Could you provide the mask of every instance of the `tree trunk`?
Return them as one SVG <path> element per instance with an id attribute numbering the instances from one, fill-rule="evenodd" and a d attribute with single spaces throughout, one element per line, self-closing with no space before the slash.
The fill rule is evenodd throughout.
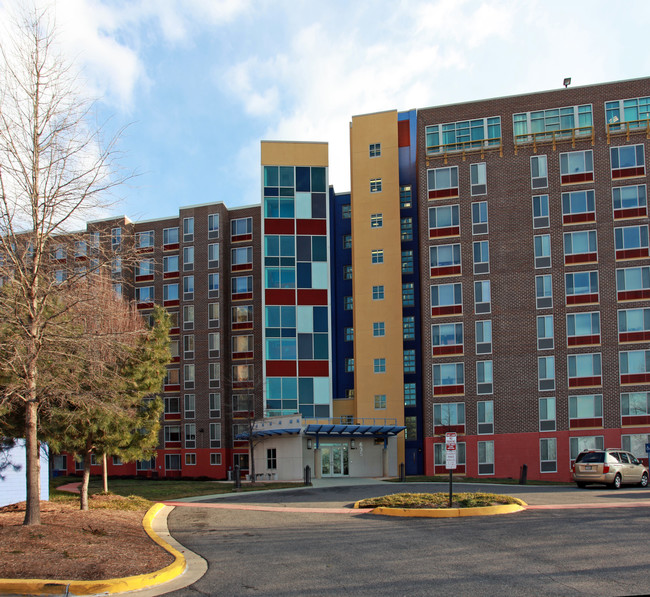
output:
<path id="1" fill-rule="evenodd" d="M 107 464 L 107 457 L 105 453 L 103 455 L 103 471 L 102 469 L 103 477 L 103 492 L 106 493 L 108 492 L 108 485 Z"/>
<path id="2" fill-rule="evenodd" d="M 86 448 L 84 454 L 84 469 L 81 487 L 80 488 L 80 509 L 83 511 L 89 511 L 88 496 L 91 463 L 92 451 L 92 442 L 89 438 L 86 443 Z"/>
<path id="3" fill-rule="evenodd" d="M 26 406 L 25 420 L 26 476 L 26 509 L 23 524 L 28 526 L 41 525 L 40 506 L 40 463 L 39 444 L 37 435 L 38 425 L 38 406 L 34 397 L 30 397 Z"/>

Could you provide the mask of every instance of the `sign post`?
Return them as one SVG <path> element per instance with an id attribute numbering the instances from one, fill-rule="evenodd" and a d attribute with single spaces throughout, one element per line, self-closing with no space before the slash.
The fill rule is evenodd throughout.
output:
<path id="1" fill-rule="evenodd" d="M 445 435 L 446 461 L 446 469 L 449 470 L 449 500 L 448 507 L 452 508 L 452 471 L 457 468 L 457 432 L 447 432 Z"/>

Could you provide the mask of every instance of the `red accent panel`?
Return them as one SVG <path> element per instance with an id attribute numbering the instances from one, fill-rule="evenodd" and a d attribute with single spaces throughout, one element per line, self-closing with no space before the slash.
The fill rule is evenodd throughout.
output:
<path id="1" fill-rule="evenodd" d="M 398 147 L 406 147 L 410 146 L 410 120 L 403 120 L 398 122 Z"/>
<path id="2" fill-rule="evenodd" d="M 650 425 L 650 415 L 637 415 L 635 416 L 622 416 L 622 425 L 636 426 L 639 425 Z"/>
<path id="3" fill-rule="evenodd" d="M 621 384 L 646 384 L 650 383 L 650 373 L 641 373 L 639 374 L 623 374 L 620 376 Z"/>
<path id="4" fill-rule="evenodd" d="M 171 328 L 169 333 L 171 334 L 169 335 L 178 335 L 180 332 L 180 328 L 178 327 L 174 328 Z"/>
<path id="5" fill-rule="evenodd" d="M 180 245 L 178 244 L 180 243 L 170 243 L 172 244 L 167 244 L 163 245 L 163 250 L 165 251 L 178 250 Z"/>
<path id="6" fill-rule="evenodd" d="M 460 235 L 460 226 L 453 226 L 451 227 L 437 228 L 433 229 L 429 229 L 429 236 L 431 239 L 443 237 L 456 236 Z"/>
<path id="7" fill-rule="evenodd" d="M 431 313 L 432 317 L 439 316 L 447 315 L 462 314 L 462 305 L 450 305 L 452 306 L 434 307 L 431 308 Z"/>
<path id="8" fill-rule="evenodd" d="M 447 474 L 447 476 L 450 471 L 443 465 L 441 466 L 434 466 L 434 474 L 439 475 Z M 466 465 L 457 465 L 457 467 L 451 471 L 453 475 L 454 474 L 466 474 Z"/>
<path id="9" fill-rule="evenodd" d="M 294 219 L 278 218 L 266 218 L 264 221 L 265 234 L 288 234 L 286 235 L 294 234 Z"/>
<path id="10" fill-rule="evenodd" d="M 268 305 L 295 305 L 295 290 L 291 289 L 265 289 L 265 303 Z"/>
<path id="11" fill-rule="evenodd" d="M 565 255 L 565 264 L 570 265 L 575 264 L 595 262 L 597 261 L 597 253 L 593 252 L 594 253 L 590 253 L 571 255 Z"/>
<path id="12" fill-rule="evenodd" d="M 321 360 L 319 361 L 299 361 L 298 366 L 299 376 L 304 377 L 329 377 L 329 362 L 326 360 Z"/>
<path id="13" fill-rule="evenodd" d="M 328 304 L 327 291 L 326 289 L 298 289 L 297 294 L 297 305 L 315 305 L 319 306 Z"/>
<path id="14" fill-rule="evenodd" d="M 268 360 L 266 363 L 266 375 L 273 377 L 295 377 L 297 369 L 296 361 L 290 360 Z"/>
<path id="15" fill-rule="evenodd" d="M 174 420 L 180 420 L 181 418 L 181 414 L 179 413 L 169 413 L 164 415 L 164 419 L 165 421 Z"/>
<path id="16" fill-rule="evenodd" d="M 635 167 L 616 169 L 612 170 L 612 179 L 617 180 L 617 179 L 634 177 L 639 176 L 645 176 L 645 169 L 644 165 L 639 167 Z"/>
<path id="17" fill-rule="evenodd" d="M 245 293 L 238 293 L 232 294 L 231 299 L 234 300 L 250 300 L 254 297 L 252 292 L 247 292 Z"/>
<path id="18" fill-rule="evenodd" d="M 175 300 L 171 300 L 163 301 L 163 306 L 168 307 L 172 307 L 179 306 L 179 299 L 173 299 Z"/>
<path id="19" fill-rule="evenodd" d="M 178 270 L 174 272 L 165 272 L 163 275 L 163 279 L 167 279 L 178 278 L 179 274 Z"/>
<path id="20" fill-rule="evenodd" d="M 232 326 L 232 330 L 246 330 L 253 329 L 253 322 L 243 322 L 239 323 L 233 322 L 231 328 Z"/>
<path id="21" fill-rule="evenodd" d="M 620 250 L 616 250 L 616 260 L 642 258 L 650 256 L 650 252 L 648 248 L 634 248 L 636 249 Z"/>
<path id="22" fill-rule="evenodd" d="M 464 394 L 464 384 L 459 385 L 450 385 L 438 386 L 434 387 L 434 396 L 441 395 L 451 395 Z"/>
<path id="23" fill-rule="evenodd" d="M 450 425 L 438 426 L 434 427 L 434 434 L 443 434 L 447 432 L 455 432 L 459 434 L 465 434 L 465 424 L 459 425 Z"/>
<path id="24" fill-rule="evenodd" d="M 617 300 L 622 301 L 641 300 L 650 299 L 650 289 L 644 289 L 646 290 L 621 291 L 617 293 Z"/>
<path id="25" fill-rule="evenodd" d="M 230 270 L 234 272 L 249 271 L 253 269 L 253 267 L 252 263 L 243 263 L 245 264 L 242 264 L 232 265 Z"/>
<path id="26" fill-rule="evenodd" d="M 598 294 L 584 294 L 582 295 L 571 295 L 566 297 L 566 305 L 578 305 L 583 304 L 598 303 Z"/>
<path id="27" fill-rule="evenodd" d="M 456 188 L 452 188 L 436 190 L 428 190 L 428 197 L 431 201 L 431 199 L 437 199 L 457 197 L 459 196 L 459 190 L 456 186 Z"/>
<path id="28" fill-rule="evenodd" d="M 445 345 L 443 346 L 434 346 L 432 350 L 432 356 L 443 356 L 448 355 L 463 354 L 463 345 Z"/>
<path id="29" fill-rule="evenodd" d="M 324 219 L 298 219 L 296 222 L 296 233 L 300 235 L 327 235 L 327 221 Z"/>
<path id="30" fill-rule="evenodd" d="M 435 277 L 455 275 L 461 275 L 461 266 L 460 265 L 456 266 L 432 267 L 431 270 L 431 277 Z"/>
<path id="31" fill-rule="evenodd" d="M 590 182 L 594 180 L 594 175 L 592 171 L 587 173 L 582 173 L 563 175 L 561 177 L 561 184 L 572 184 L 584 182 Z"/>
<path id="32" fill-rule="evenodd" d="M 240 242 L 251 241 L 252 239 L 252 234 L 251 233 L 247 234 L 235 235 L 231 236 L 231 242 Z"/>
<path id="33" fill-rule="evenodd" d="M 598 333 L 597 335 L 577 336 L 572 337 L 568 337 L 568 346 L 574 346 L 591 345 L 600 344 L 600 336 Z"/>
<path id="34" fill-rule="evenodd" d="M 573 224 L 580 223 L 595 222 L 596 218 L 594 212 L 586 212 L 588 213 L 573 214 L 569 214 L 563 215 L 563 224 Z"/>
<path id="35" fill-rule="evenodd" d="M 148 275 L 136 275 L 135 278 L 136 283 L 153 281 L 154 280 L 154 276 L 155 275 L 152 274 Z"/>
<path id="36" fill-rule="evenodd" d="M 147 309 L 151 309 L 154 307 L 154 303 L 152 302 L 148 302 L 144 303 L 138 303 L 137 305 L 137 309 L 142 310 Z"/>
<path id="37" fill-rule="evenodd" d="M 74 257 L 75 262 L 81 262 L 89 260 L 87 259 L 89 258 L 85 255 L 78 255 L 80 256 L 75 256 L 75 259 Z"/>
<path id="38" fill-rule="evenodd" d="M 570 388 L 579 387 L 583 387 L 600 386 L 602 383 L 602 376 L 592 376 L 590 377 L 582 377 L 570 378 L 568 384 Z"/>
<path id="39" fill-rule="evenodd" d="M 619 333 L 619 342 L 623 343 L 628 342 L 641 342 L 650 341 L 650 331 L 641 331 L 639 332 L 625 332 Z"/>
<path id="40" fill-rule="evenodd" d="M 588 418 L 574 419 L 570 419 L 570 429 L 582 428 L 589 427 L 603 427 L 603 417 L 597 417 L 595 418 Z"/>
<path id="41" fill-rule="evenodd" d="M 180 384 L 175 384 L 177 385 L 165 385 L 163 389 L 164 392 L 180 392 Z"/>
<path id="42" fill-rule="evenodd" d="M 181 442 L 165 442 L 165 448 L 168 449 L 177 448 L 181 448 L 182 445 Z M 174 471 L 167 471 L 167 473 L 172 472 Z"/>
<path id="43" fill-rule="evenodd" d="M 246 381 L 232 382 L 232 387 L 235 389 L 243 389 L 250 388 L 254 387 L 254 382 L 249 380 Z"/>
<path id="44" fill-rule="evenodd" d="M 640 207 L 638 208 L 632 208 L 620 209 L 614 210 L 614 219 L 623 219 L 632 218 L 643 217 L 647 216 L 647 207 Z"/>
<path id="45" fill-rule="evenodd" d="M 253 351 L 249 351 L 245 352 L 238 352 L 232 353 L 232 358 L 235 359 L 249 359 L 253 358 Z"/>
<path id="46" fill-rule="evenodd" d="M 180 356 L 176 356 L 171 358 L 171 362 L 178 363 L 176 362 L 180 362 Z"/>
<path id="47" fill-rule="evenodd" d="M 152 253 L 154 252 L 154 247 L 150 246 L 152 247 L 142 247 L 137 249 L 137 253 L 139 254 Z"/>

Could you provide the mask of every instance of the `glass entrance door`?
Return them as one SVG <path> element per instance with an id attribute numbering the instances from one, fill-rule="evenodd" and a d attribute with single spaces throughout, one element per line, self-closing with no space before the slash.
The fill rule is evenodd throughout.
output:
<path id="1" fill-rule="evenodd" d="M 324 477 L 335 477 L 346 476 L 349 474 L 348 469 L 348 446 L 339 444 L 327 445 L 321 444 L 321 475 Z"/>

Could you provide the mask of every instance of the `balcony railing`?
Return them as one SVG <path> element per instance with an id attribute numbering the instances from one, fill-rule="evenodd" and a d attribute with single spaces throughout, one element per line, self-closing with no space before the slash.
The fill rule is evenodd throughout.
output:
<path id="1" fill-rule="evenodd" d="M 499 151 L 499 155 L 502 157 L 502 137 L 491 138 L 476 140 L 471 140 L 447 144 L 426 146 L 427 163 L 429 158 L 438 157 L 443 157 L 446 165 L 449 155 L 461 155 L 464 161 L 467 153 L 480 153 L 482 159 L 486 151 Z"/>
<path id="2" fill-rule="evenodd" d="M 609 123 L 607 125 L 607 143 L 609 144 L 612 136 L 625 136 L 629 142 L 631 132 L 635 134 L 642 133 L 646 133 L 646 138 L 650 138 L 650 119 L 642 119 L 638 120 L 635 120 L 623 122 Z"/>
<path id="3" fill-rule="evenodd" d="M 514 134 L 515 154 L 520 146 L 532 145 L 535 152 L 537 151 L 537 146 L 542 145 L 551 145 L 555 151 L 557 143 L 567 143 L 569 140 L 574 148 L 576 140 L 584 140 L 590 138 L 593 146 L 595 142 L 595 133 L 593 125 L 552 131 L 547 131 L 532 133 Z"/>

